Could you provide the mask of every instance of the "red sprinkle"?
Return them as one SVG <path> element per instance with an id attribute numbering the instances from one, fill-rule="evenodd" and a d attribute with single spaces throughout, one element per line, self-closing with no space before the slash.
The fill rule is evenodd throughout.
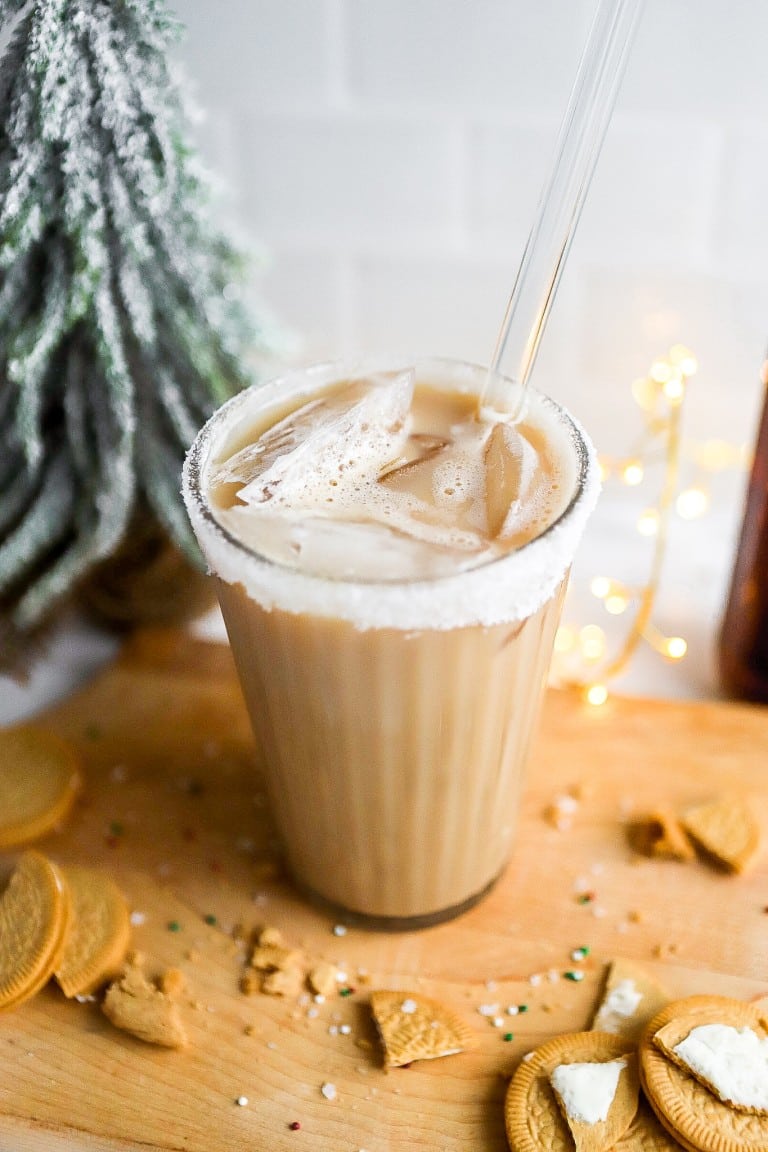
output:
<path id="1" fill-rule="evenodd" d="M 120 839 L 118 836 L 112 834 L 105 836 L 105 842 L 108 847 L 113 848 L 117 847 L 119 845 Z"/>
<path id="2" fill-rule="evenodd" d="M 291 1122 L 288 1126 L 291 1131 L 298 1131 L 301 1127 L 301 1123 L 297 1120 Z"/>

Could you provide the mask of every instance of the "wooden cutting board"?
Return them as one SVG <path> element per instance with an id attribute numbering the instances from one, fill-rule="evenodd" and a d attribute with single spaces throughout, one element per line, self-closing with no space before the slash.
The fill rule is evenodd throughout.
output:
<path id="1" fill-rule="evenodd" d="M 731 705 L 613 699 L 595 710 L 568 694 L 550 692 L 529 777 L 517 850 L 505 876 L 483 904 L 451 924 L 411 934 L 371 934 L 354 928 L 336 935 L 333 921 L 300 900 L 281 874 L 248 727 L 227 649 L 163 631 L 142 634 L 129 643 L 119 660 L 84 690 L 40 720 L 77 743 L 85 759 L 86 787 L 65 827 L 38 845 L 58 861 L 101 864 L 117 878 L 139 918 L 133 940 L 150 967 L 179 966 L 190 990 L 181 1007 L 192 1043 L 182 1052 L 154 1048 L 113 1029 L 95 1003 L 68 1003 L 52 986 L 16 1011 L 0 1015 L 0 1152 L 168 1152 L 203 1152 L 430 1149 L 504 1152 L 503 1099 L 507 1080 L 524 1052 L 555 1033 L 587 1027 L 610 959 L 619 955 L 643 962 L 676 994 L 708 991 L 746 997 L 768 992 L 768 856 L 746 877 L 725 876 L 701 861 L 685 864 L 639 859 L 627 848 L 627 816 L 663 803 L 683 806 L 732 787 L 750 792 L 763 821 L 768 822 L 768 710 Z M 375 987 L 422 991 L 455 1008 L 478 1033 L 478 1051 L 385 1072 L 366 1000 Z M 346 972 L 351 995 L 329 997 L 323 1004 L 242 993 L 243 952 L 232 932 L 264 923 L 275 925 L 312 960 L 331 960 Z M 576 799 L 570 827 L 557 830 L 543 814 L 564 793 Z M 498 1028 L 477 1009 L 492 1004 L 529 1006 Z M 586 974 L 579 983 L 562 977 L 576 966 Z M 591 949 L 579 964 L 570 955 L 578 945 Z M 336 1087 L 334 1100 L 321 1094 L 323 1084 Z"/>

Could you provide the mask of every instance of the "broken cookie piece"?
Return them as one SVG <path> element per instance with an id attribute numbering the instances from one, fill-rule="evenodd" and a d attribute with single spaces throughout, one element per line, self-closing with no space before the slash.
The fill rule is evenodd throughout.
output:
<path id="1" fill-rule="evenodd" d="M 170 1048 L 183 1048 L 189 1041 L 182 1023 L 177 1003 L 173 996 L 163 990 L 147 978 L 142 969 L 135 965 L 128 965 L 119 979 L 108 987 L 101 1009 L 116 1027 L 148 1043 Z M 168 982 L 176 994 L 178 983 L 174 978 Z"/>
<path id="2" fill-rule="evenodd" d="M 439 1002 L 416 993 L 382 990 L 371 993 L 371 1008 L 384 1048 L 384 1061 L 387 1068 L 402 1066 L 416 1060 L 435 1059 L 475 1048 L 478 1042 L 470 1027 L 450 1009 Z"/>

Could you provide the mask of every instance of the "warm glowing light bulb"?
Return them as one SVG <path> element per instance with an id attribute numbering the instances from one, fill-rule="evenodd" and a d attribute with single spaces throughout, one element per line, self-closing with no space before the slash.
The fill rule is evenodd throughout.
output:
<path id="1" fill-rule="evenodd" d="M 567 653 L 572 651 L 576 644 L 576 634 L 573 628 L 566 625 L 561 625 L 557 630 L 554 642 L 554 648 L 557 653 Z"/>
<path id="2" fill-rule="evenodd" d="M 585 625 L 579 632 L 579 644 L 583 658 L 587 661 L 598 661 L 603 657 L 606 647 L 606 639 L 604 631 L 597 625 Z"/>
<path id="3" fill-rule="evenodd" d="M 649 509 L 642 513 L 637 522 L 637 530 L 641 535 L 649 537 L 656 535 L 658 531 L 659 523 L 659 513 L 654 509 Z"/>
<path id="4" fill-rule="evenodd" d="M 666 398 L 673 403 L 678 403 L 682 401 L 685 391 L 685 384 L 681 376 L 672 375 L 663 383 L 663 391 Z"/>
<path id="5" fill-rule="evenodd" d="M 688 648 L 687 643 L 683 637 L 676 636 L 667 638 L 664 643 L 664 651 L 667 656 L 675 661 L 681 659 L 686 655 Z"/>
<path id="6" fill-rule="evenodd" d="M 590 705 L 597 706 L 601 706 L 607 701 L 608 695 L 608 691 L 605 685 L 598 683 L 590 685 L 586 690 L 585 695 L 586 700 Z"/>
<path id="7" fill-rule="evenodd" d="M 607 612 L 612 615 L 620 615 L 626 611 L 628 604 L 627 598 L 622 595 L 614 593 L 606 597 L 604 602 L 604 606 Z"/>
<path id="8" fill-rule="evenodd" d="M 642 483 L 644 473 L 642 465 L 639 461 L 630 461 L 624 468 L 622 474 L 622 479 L 625 484 L 629 486 L 636 486 Z"/>
<path id="9" fill-rule="evenodd" d="M 695 519 L 703 515 L 709 507 L 710 501 L 708 493 L 700 487 L 691 487 L 683 491 L 678 495 L 675 506 L 678 514 L 681 518 L 690 520 Z"/>
<path id="10" fill-rule="evenodd" d="M 681 344 L 676 344 L 670 350 L 669 356 L 672 363 L 677 366 L 682 374 L 687 377 L 694 375 L 696 373 L 698 366 L 697 360 L 693 352 L 687 347 Z"/>
<path id="11" fill-rule="evenodd" d="M 669 380 L 672 372 L 671 366 L 665 361 L 661 360 L 654 362 L 651 367 L 650 374 L 651 379 L 657 383 L 664 384 Z"/>
<path id="12" fill-rule="evenodd" d="M 610 594 L 614 582 L 609 578 L 605 576 L 595 576 L 590 583 L 590 590 L 595 597 L 599 599 L 603 599 Z"/>
<path id="13" fill-rule="evenodd" d="M 649 377 L 635 379 L 631 386 L 631 392 L 636 403 L 643 411 L 651 411 L 654 407 L 658 397 L 658 383 Z"/>

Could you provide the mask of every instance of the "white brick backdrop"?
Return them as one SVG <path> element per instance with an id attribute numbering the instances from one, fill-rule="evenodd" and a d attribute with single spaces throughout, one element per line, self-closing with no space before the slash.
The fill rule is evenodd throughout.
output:
<path id="1" fill-rule="evenodd" d="M 595 2 L 590 0 L 176 0 L 175 8 L 188 31 L 179 53 L 207 120 L 198 128 L 204 156 L 230 187 L 236 219 L 265 256 L 251 290 L 294 334 L 293 359 L 387 350 L 448 354 L 487 362 L 542 184 Z M 571 406 L 590 429 L 603 452 L 626 450 L 640 425 L 628 385 L 674 342 L 690 344 L 701 362 L 685 407 L 686 437 L 752 441 L 761 396 L 757 373 L 768 342 L 768 11 L 764 0 L 648 0 L 629 68 L 535 372 L 535 382 Z M 686 685 L 654 679 L 655 690 L 704 692 L 714 685 L 712 646 L 739 521 L 743 478 L 721 478 L 708 521 L 679 526 L 673 537 L 659 620 L 673 631 L 686 630 L 695 660 L 686 662 Z M 585 563 L 596 571 L 616 569 L 616 538 L 628 528 L 621 509 L 609 500 Z"/>
<path id="2" fill-rule="evenodd" d="M 208 121 L 199 128 L 204 155 L 230 186 L 239 222 L 265 252 L 269 264 L 254 280 L 255 290 L 299 337 L 301 358 L 395 348 L 487 359 L 545 174 L 594 3 L 588 0 L 176 0 L 175 8 L 188 30 L 180 53 Z M 648 0 L 630 64 L 536 373 L 536 381 L 573 405 L 602 441 L 626 408 L 626 385 L 677 339 L 693 346 L 702 365 L 686 418 L 691 434 L 750 438 L 758 399 L 757 371 L 768 339 L 768 84 L 763 63 L 768 44 L 768 7 L 763 0 Z"/>

